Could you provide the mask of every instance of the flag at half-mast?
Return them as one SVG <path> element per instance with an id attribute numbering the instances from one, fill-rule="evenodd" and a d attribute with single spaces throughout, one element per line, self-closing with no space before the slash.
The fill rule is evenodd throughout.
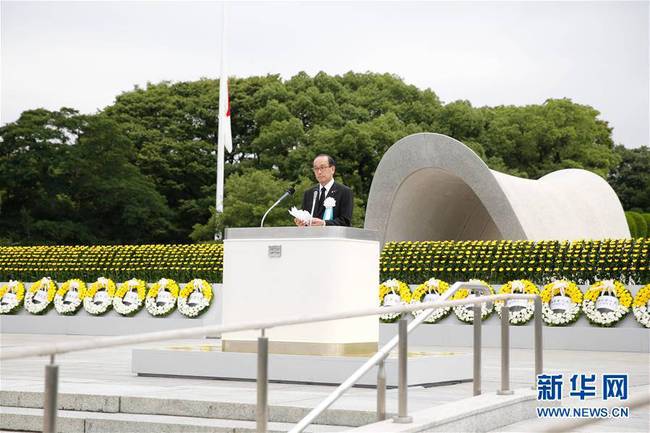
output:
<path id="1" fill-rule="evenodd" d="M 222 67 L 222 74 L 220 80 L 219 105 L 218 134 L 218 145 L 220 149 L 225 148 L 228 152 L 232 152 L 231 116 L 229 96 L 228 80 L 225 71 L 225 67 Z"/>
<path id="2" fill-rule="evenodd" d="M 225 41 L 226 31 L 226 10 L 224 2 L 223 9 L 222 41 L 221 64 L 221 71 L 219 97 L 217 160 L 216 203 L 215 209 L 217 213 L 223 213 L 224 181 L 224 155 L 225 151 L 232 152 L 231 115 L 230 104 L 229 100 L 227 70 L 225 63 L 225 51 L 226 45 Z M 215 232 L 215 240 L 220 235 Z"/>

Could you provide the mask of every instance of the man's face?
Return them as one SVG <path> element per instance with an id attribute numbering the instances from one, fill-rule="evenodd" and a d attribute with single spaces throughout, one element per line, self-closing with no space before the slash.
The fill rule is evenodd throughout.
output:
<path id="1" fill-rule="evenodd" d="M 327 184 L 333 177 L 335 170 L 335 166 L 330 166 L 328 158 L 324 156 L 316 158 L 313 162 L 313 170 L 316 178 L 318 182 L 322 185 Z"/>

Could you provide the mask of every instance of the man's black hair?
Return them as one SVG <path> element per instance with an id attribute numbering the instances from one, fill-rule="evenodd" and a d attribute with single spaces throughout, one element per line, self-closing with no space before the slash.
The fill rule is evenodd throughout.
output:
<path id="1" fill-rule="evenodd" d="M 319 154 L 313 159 L 316 159 L 320 157 L 327 157 L 328 159 L 328 165 L 331 166 L 336 166 L 336 162 L 335 162 L 334 158 L 327 154 Z"/>

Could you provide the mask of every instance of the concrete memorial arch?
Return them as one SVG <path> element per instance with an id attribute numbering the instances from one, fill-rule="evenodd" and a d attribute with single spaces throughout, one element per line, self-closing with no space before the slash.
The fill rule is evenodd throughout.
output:
<path id="1" fill-rule="evenodd" d="M 548 174 L 537 180 L 524 179 L 491 170 L 474 152 L 461 142 L 445 135 L 433 133 L 420 133 L 405 137 L 390 147 L 378 165 L 370 190 L 365 219 L 365 228 L 380 231 L 382 242 L 408 240 L 464 240 L 521 239 L 539 240 L 558 239 L 564 240 L 618 238 L 629 238 L 630 234 L 622 206 L 616 194 L 605 180 L 593 173 L 579 169 L 565 169 Z"/>

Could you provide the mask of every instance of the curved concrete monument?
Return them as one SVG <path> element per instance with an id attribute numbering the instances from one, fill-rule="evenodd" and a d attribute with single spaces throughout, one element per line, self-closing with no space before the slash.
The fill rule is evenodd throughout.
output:
<path id="1" fill-rule="evenodd" d="M 380 161 L 372 182 L 365 218 L 365 228 L 380 231 L 382 242 L 406 240 L 477 240 L 498 239 L 563 240 L 617 238 L 629 238 L 630 234 L 622 206 L 616 194 L 604 179 L 586 170 L 574 169 L 559 170 L 536 180 L 523 179 L 491 170 L 473 151 L 459 141 L 441 134 L 421 133 L 405 137 L 391 146 Z"/>

